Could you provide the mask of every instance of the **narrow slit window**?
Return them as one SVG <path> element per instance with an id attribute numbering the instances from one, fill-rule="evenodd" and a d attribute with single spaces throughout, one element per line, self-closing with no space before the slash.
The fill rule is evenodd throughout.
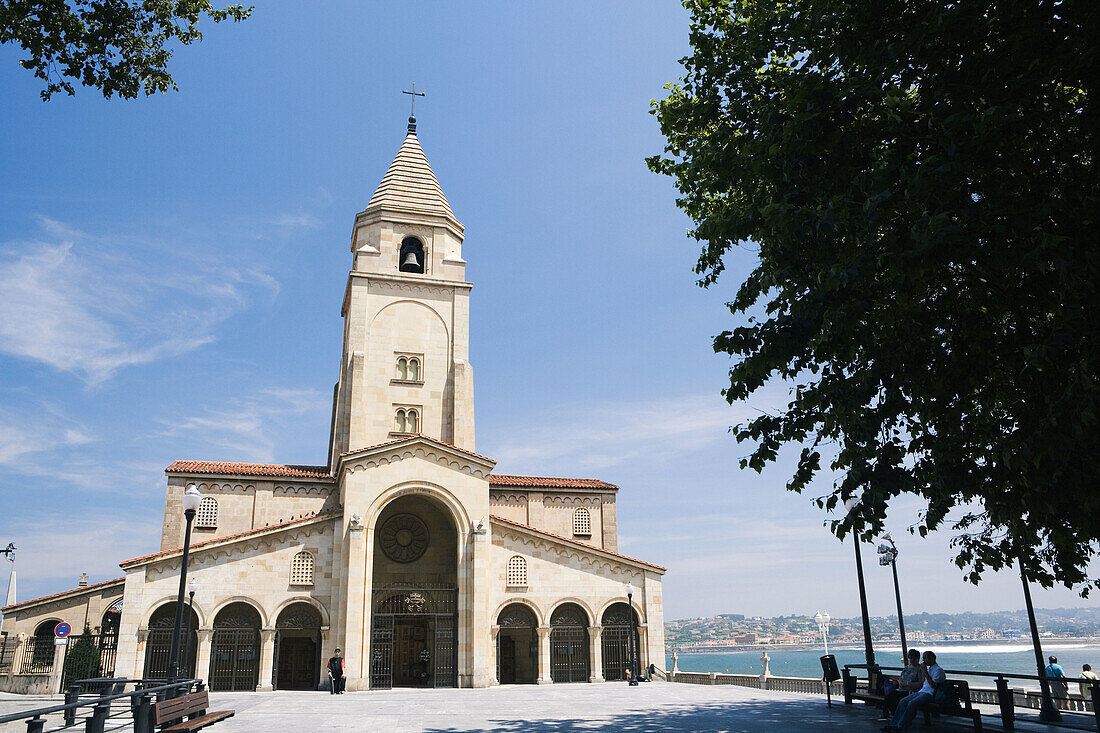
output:
<path id="1" fill-rule="evenodd" d="M 396 410 L 395 421 L 395 432 L 402 433 L 407 432 L 407 418 L 406 411 L 402 409 Z"/>
<path id="2" fill-rule="evenodd" d="M 421 379 L 420 374 L 420 363 L 418 359 L 414 358 L 407 359 L 407 380 L 418 381 Z"/>
<path id="3" fill-rule="evenodd" d="M 507 585 L 510 587 L 524 587 L 528 585 L 527 572 L 527 564 L 525 558 L 517 555 L 510 558 L 507 567 Z"/>
<path id="4" fill-rule="evenodd" d="M 408 410 L 407 415 L 407 432 L 412 433 L 419 433 L 418 415 L 416 410 Z"/>
<path id="5" fill-rule="evenodd" d="M 405 357 L 400 357 L 397 362 L 397 378 L 400 380 L 405 380 L 409 378 L 409 360 Z"/>

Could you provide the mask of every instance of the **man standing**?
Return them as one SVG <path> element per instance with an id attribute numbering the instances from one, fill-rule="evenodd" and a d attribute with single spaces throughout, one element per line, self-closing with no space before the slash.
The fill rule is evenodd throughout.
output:
<path id="1" fill-rule="evenodd" d="M 331 681 L 330 690 L 331 694 L 343 694 L 345 690 L 346 677 L 345 676 L 345 664 L 341 654 L 341 650 L 337 647 L 334 652 L 334 656 L 328 660 L 328 673 Z"/>
<path id="2" fill-rule="evenodd" d="M 1089 679 L 1094 681 L 1099 679 L 1096 673 L 1092 671 L 1091 665 L 1085 663 L 1082 668 L 1081 679 L 1087 681 L 1079 683 L 1081 697 L 1088 701 L 1092 701 L 1092 685 L 1087 682 Z"/>
<path id="3" fill-rule="evenodd" d="M 1058 664 L 1057 657 L 1053 655 L 1049 657 L 1049 663 L 1045 669 L 1045 674 L 1048 679 L 1048 683 L 1050 686 L 1051 695 L 1054 699 L 1056 707 L 1065 709 L 1068 702 L 1068 686 L 1064 669 Z"/>
<path id="4" fill-rule="evenodd" d="M 937 685 L 942 684 L 946 679 L 943 670 L 936 662 L 936 654 L 931 651 L 924 651 L 919 669 L 922 686 L 920 690 L 900 700 L 890 724 L 882 729 L 890 733 L 907 729 L 921 706 L 932 700 Z"/>

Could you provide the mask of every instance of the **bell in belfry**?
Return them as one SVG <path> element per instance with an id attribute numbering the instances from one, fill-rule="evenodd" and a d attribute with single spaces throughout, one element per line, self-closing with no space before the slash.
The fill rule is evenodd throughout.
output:
<path id="1" fill-rule="evenodd" d="M 420 264 L 415 253 L 410 251 L 407 254 L 402 264 L 402 269 L 407 271 L 411 270 L 416 271 L 420 271 Z"/>

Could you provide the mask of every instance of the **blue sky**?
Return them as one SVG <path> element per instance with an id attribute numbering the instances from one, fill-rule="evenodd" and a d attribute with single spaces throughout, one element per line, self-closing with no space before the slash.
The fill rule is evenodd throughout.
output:
<path id="1" fill-rule="evenodd" d="M 473 283 L 471 357 L 474 366 L 478 451 L 499 460 L 499 472 L 596 477 L 618 484 L 621 551 L 667 566 L 665 604 L 668 618 L 728 612 L 857 614 L 851 547 L 832 539 L 810 497 L 783 492 L 784 466 L 758 475 L 737 470 L 740 448 L 726 430 L 755 411 L 783 403 L 781 385 L 732 408 L 719 396 L 729 363 L 711 352 L 711 336 L 732 324 L 724 304 L 753 260 L 749 250 L 734 253 L 722 283 L 704 292 L 691 273 L 697 252 L 670 181 L 648 173 L 643 160 L 663 146 L 649 103 L 677 73 L 687 46 L 687 14 L 674 3 L 259 3 L 252 18 L 241 25 L 207 26 L 204 42 L 177 51 L 171 68 L 181 91 L 135 101 L 106 100 L 87 90 L 43 104 L 36 79 L 17 66 L 18 49 L 0 47 L 0 499 L 0 543 L 17 542 L 21 600 L 70 587 L 84 570 L 96 581 L 119 576 L 117 562 L 158 548 L 167 464 L 181 458 L 314 464 L 325 461 L 331 389 L 339 371 L 342 297 L 353 216 L 363 208 L 403 139 L 411 82 L 429 93 L 417 105 L 420 140 L 466 235 L 467 274 Z M 946 535 L 921 541 L 903 534 L 916 510 L 910 502 L 894 519 L 907 610 L 952 611 L 1021 608 L 1018 579 L 1007 572 L 974 589 L 950 563 Z M 892 585 L 866 548 L 872 613 L 892 613 Z M 1038 591 L 1039 606 L 1086 605 L 1070 591 Z"/>

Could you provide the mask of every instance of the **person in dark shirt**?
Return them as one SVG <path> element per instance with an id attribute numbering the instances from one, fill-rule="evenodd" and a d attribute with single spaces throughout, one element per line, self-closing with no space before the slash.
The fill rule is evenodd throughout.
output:
<path id="1" fill-rule="evenodd" d="M 345 676 L 345 663 L 342 657 L 340 648 L 336 648 L 333 656 L 328 661 L 328 672 L 331 683 L 330 690 L 331 694 L 343 694 L 345 690 L 346 677 Z"/>

